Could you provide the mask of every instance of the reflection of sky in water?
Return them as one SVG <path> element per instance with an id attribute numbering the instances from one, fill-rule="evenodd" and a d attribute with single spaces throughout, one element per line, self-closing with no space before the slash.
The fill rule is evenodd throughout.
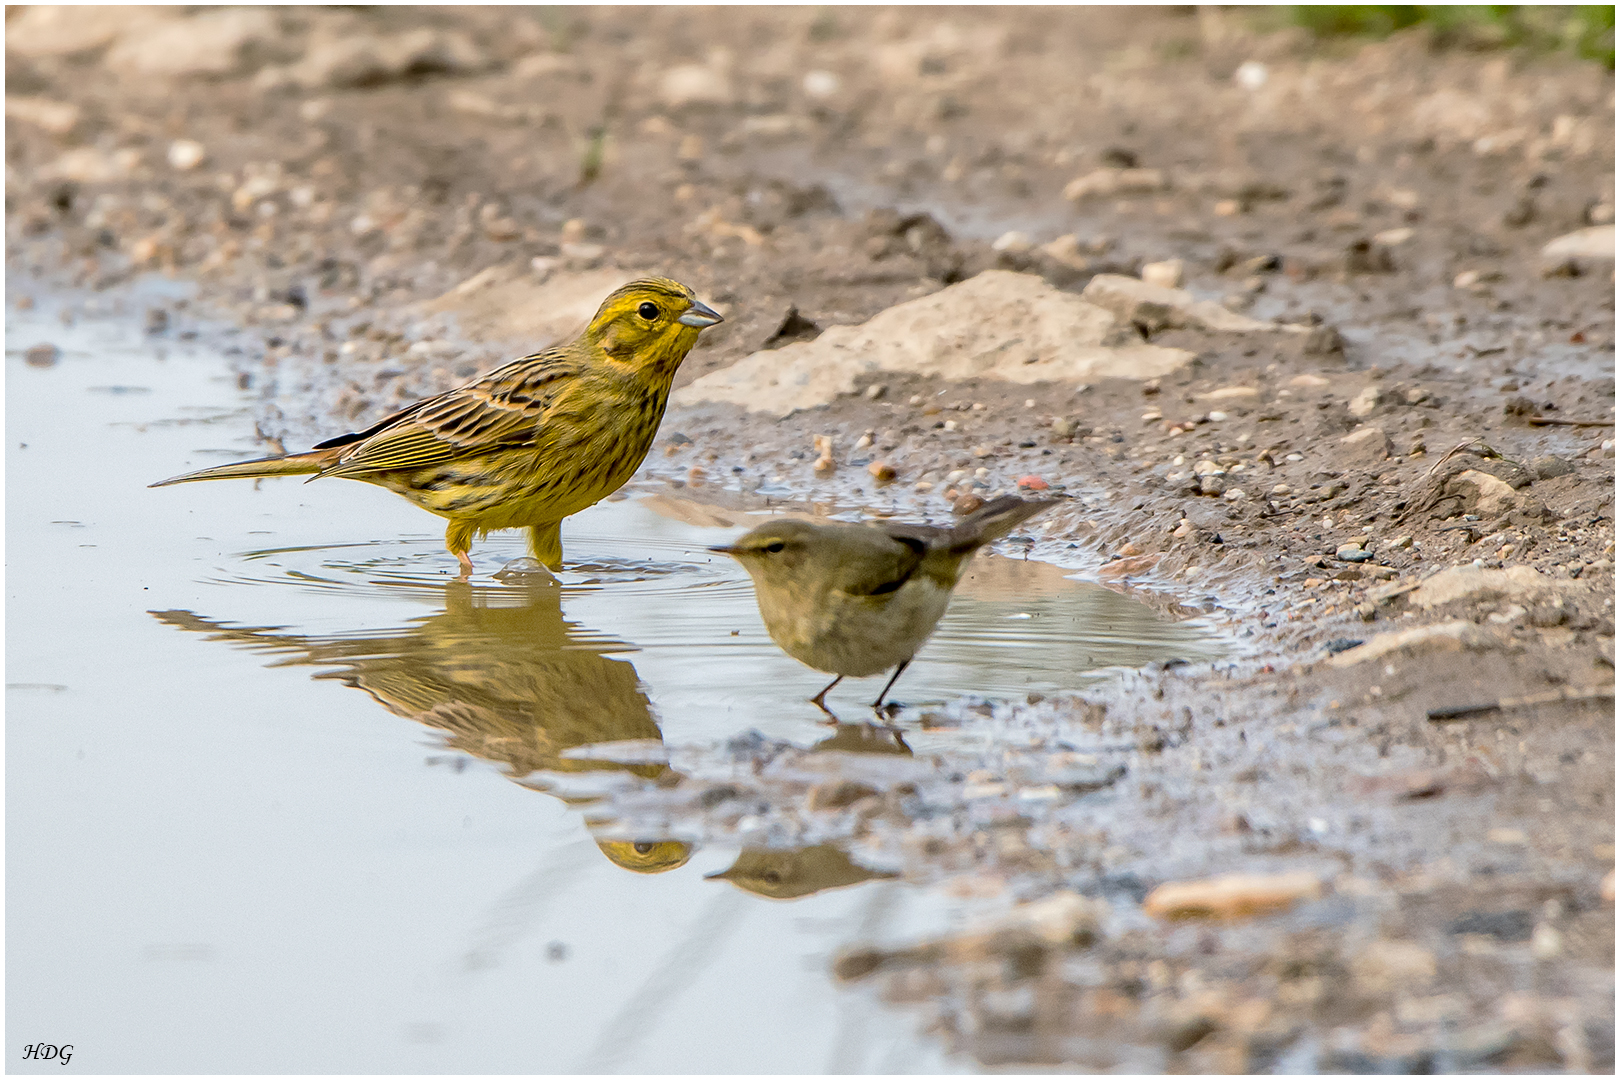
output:
<path id="1" fill-rule="evenodd" d="M 111 322 L 63 329 L 48 310 L 10 315 L 7 335 L 8 1025 L 30 1037 L 77 1042 L 76 1063 L 101 1071 L 932 1071 L 960 1067 L 913 1033 L 916 1018 L 831 986 L 827 962 L 843 942 L 934 932 L 961 916 L 963 902 L 873 879 L 826 853 L 776 861 L 708 849 L 663 874 L 633 874 L 605 859 L 574 809 L 492 776 L 493 762 L 554 764 L 564 743 L 608 737 L 704 742 L 753 726 L 809 745 L 828 735 L 804 700 L 822 681 L 768 643 L 740 568 L 697 550 L 721 536 L 623 502 L 602 506 L 565 527 L 569 557 L 595 563 L 543 597 L 484 578 L 469 591 L 445 593 L 453 562 L 442 550 L 433 519 L 386 492 L 353 483 L 223 483 L 148 491 L 144 484 L 189 468 L 257 454 L 247 402 L 216 357 L 180 350 L 165 358 Z M 963 690 L 1022 692 L 1100 663 L 1138 664 L 1188 631 L 1141 620 L 1127 600 L 1068 584 L 1018 602 L 965 595 L 902 686 L 915 701 Z M 514 534 L 474 549 L 482 574 L 523 553 Z M 28 368 L 19 352 L 42 339 L 65 346 L 58 366 Z M 756 896 L 794 893 L 817 874 L 840 887 L 787 901 Z M 463 739 L 475 767 L 451 768 L 444 740 Z M 1094 632 L 1105 618 L 1128 628 L 1129 647 Z M 857 715 L 867 686 L 839 704 Z M 571 735 L 555 719 L 586 718 Z"/>

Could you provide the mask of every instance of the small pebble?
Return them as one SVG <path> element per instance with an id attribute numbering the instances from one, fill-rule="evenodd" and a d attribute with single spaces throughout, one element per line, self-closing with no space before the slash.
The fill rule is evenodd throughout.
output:
<path id="1" fill-rule="evenodd" d="M 170 167 L 178 171 L 188 171 L 202 164 L 206 158 L 206 151 L 201 143 L 187 139 L 176 139 L 170 145 L 167 152 L 167 160 Z"/>
<path id="2" fill-rule="evenodd" d="M 1229 415 L 1221 411 L 1211 411 L 1208 415 L 1209 422 L 1223 422 L 1229 419 Z"/>
<path id="3" fill-rule="evenodd" d="M 1184 262 L 1178 258 L 1144 264 L 1141 271 L 1141 280 L 1148 284 L 1166 288 L 1181 288 L 1184 276 Z"/>
<path id="4" fill-rule="evenodd" d="M 1048 490 L 1049 486 L 1047 482 L 1039 476 L 1031 475 L 1027 475 L 1017 480 L 1017 488 L 1030 491 L 1039 491 Z"/>
<path id="5" fill-rule="evenodd" d="M 970 514 L 984 505 L 984 500 L 975 494 L 969 493 L 961 496 L 955 500 L 952 509 L 954 514 L 961 515 Z"/>
<path id="6" fill-rule="evenodd" d="M 1373 553 L 1355 545 L 1347 544 L 1337 548 L 1335 557 L 1342 561 L 1358 563 L 1368 561 L 1373 557 Z"/>
<path id="7" fill-rule="evenodd" d="M 31 367 L 48 368 L 53 366 L 59 361 L 59 350 L 54 344 L 46 343 L 41 343 L 28 348 L 25 353 L 25 363 Z"/>
<path id="8" fill-rule="evenodd" d="M 868 472 L 880 483 L 888 483 L 893 481 L 897 475 L 896 470 L 888 464 L 880 461 L 873 461 L 868 466 Z"/>

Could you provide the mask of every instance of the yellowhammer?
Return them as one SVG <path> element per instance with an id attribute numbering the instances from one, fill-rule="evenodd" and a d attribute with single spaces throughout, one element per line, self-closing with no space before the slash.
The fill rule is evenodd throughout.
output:
<path id="1" fill-rule="evenodd" d="M 392 490 L 421 507 L 450 520 L 445 547 L 459 559 L 464 577 L 473 569 L 468 553 L 473 538 L 497 529 L 528 527 L 532 555 L 551 570 L 562 568 L 560 521 L 593 505 L 625 484 L 647 454 L 666 406 L 674 374 L 704 328 L 723 321 L 684 285 L 664 277 L 631 281 L 608 296 L 585 331 L 572 342 L 512 362 L 471 383 L 410 405 L 364 430 L 330 439 L 307 452 L 225 465 L 181 475 L 150 486 L 210 479 L 310 474 L 363 480 Z"/>

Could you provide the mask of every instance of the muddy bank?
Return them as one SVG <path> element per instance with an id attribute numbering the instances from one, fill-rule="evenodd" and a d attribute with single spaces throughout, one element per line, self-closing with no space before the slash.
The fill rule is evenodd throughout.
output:
<path id="1" fill-rule="evenodd" d="M 1040 554 L 1210 618 L 1244 646 L 1230 661 L 1145 670 L 1080 695 L 911 710 L 896 721 L 918 747 L 906 766 L 809 765 L 796 749 L 745 735 L 672 786 L 619 791 L 613 812 L 693 840 L 727 839 L 777 850 L 834 842 L 868 868 L 974 894 L 1057 905 L 953 940 L 853 945 L 834 970 L 921 1010 L 946 1039 L 985 1065 L 1277 1070 L 1613 1068 L 1613 77 L 1596 67 L 1515 53 L 1434 51 L 1419 33 L 1342 51 L 1248 30 L 1235 14 L 1095 10 L 563 11 L 89 11 L 69 25 L 39 9 L 8 11 L 7 252 L 13 302 L 27 302 L 26 276 L 110 290 L 152 271 L 197 283 L 192 301 L 153 304 L 152 332 L 183 336 L 209 318 L 236 324 L 234 364 L 269 448 L 297 448 L 569 333 L 619 279 L 650 270 L 677 276 L 727 315 L 682 370 L 682 393 L 637 484 L 728 507 L 778 505 L 944 519 L 1002 491 L 1046 491 L 1068 500 L 1028 531 Z M 922 341 L 952 315 L 971 361 L 1018 339 L 976 370 Z M 1093 329 L 1049 340 L 1034 331 L 1044 304 Z M 839 378 L 765 390 L 773 371 L 830 372 Z M 1178 894 L 1160 889 L 1234 874 L 1254 879 Z M 986 270 L 1017 278 L 988 303 Z M 1178 292 L 1137 295 L 1120 278 Z"/>

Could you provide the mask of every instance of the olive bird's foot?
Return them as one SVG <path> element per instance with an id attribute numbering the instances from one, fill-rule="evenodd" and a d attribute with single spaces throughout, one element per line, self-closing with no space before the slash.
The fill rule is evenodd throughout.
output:
<path id="1" fill-rule="evenodd" d="M 810 703 L 814 704 L 826 715 L 836 721 L 838 717 L 826 705 L 824 699 L 826 694 L 836 686 L 842 680 L 843 676 L 839 675 L 816 695 L 810 699 Z"/>

